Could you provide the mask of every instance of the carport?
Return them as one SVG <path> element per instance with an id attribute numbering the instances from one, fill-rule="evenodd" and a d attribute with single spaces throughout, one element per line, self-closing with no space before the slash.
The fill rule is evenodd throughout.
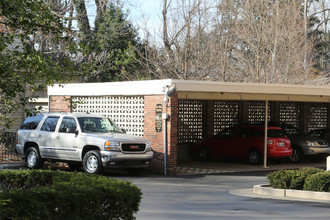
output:
<path id="1" fill-rule="evenodd" d="M 257 84 L 175 80 L 160 80 L 125 82 L 97 83 L 72 84 L 50 87 L 48 89 L 50 111 L 61 111 L 84 112 L 109 116 L 129 133 L 146 137 L 151 141 L 155 154 L 151 169 L 174 176 L 179 162 L 192 160 L 191 147 L 199 139 L 209 137 L 223 129 L 239 123 L 251 123 L 265 121 L 265 117 L 274 122 L 284 122 L 295 126 L 305 131 L 321 128 L 329 127 L 329 113 L 330 87 L 286 85 Z M 166 92 L 173 88 L 176 84 L 176 90 L 171 90 L 171 96 L 167 97 Z M 168 105 L 164 104 L 168 98 Z"/>

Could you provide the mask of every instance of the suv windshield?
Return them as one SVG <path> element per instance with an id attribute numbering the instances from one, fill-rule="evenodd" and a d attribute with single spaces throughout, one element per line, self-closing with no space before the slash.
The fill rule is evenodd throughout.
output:
<path id="1" fill-rule="evenodd" d="M 78 117 L 78 121 L 81 128 L 82 132 L 88 133 L 95 132 L 107 133 L 112 132 L 123 133 L 121 129 L 113 122 L 108 118 L 94 117 Z"/>

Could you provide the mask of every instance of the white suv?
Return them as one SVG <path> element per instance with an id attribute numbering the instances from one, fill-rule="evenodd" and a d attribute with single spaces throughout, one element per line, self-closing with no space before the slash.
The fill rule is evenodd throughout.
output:
<path id="1" fill-rule="evenodd" d="M 117 127 L 116 124 L 106 117 L 95 116 L 87 114 L 85 115 L 69 113 L 44 113 L 26 118 L 18 131 L 18 142 L 16 146 L 17 153 L 25 157 L 25 163 L 28 168 L 40 168 L 45 160 L 53 162 L 59 161 L 68 163 L 71 168 L 77 169 L 82 166 L 87 173 L 101 173 L 104 168 L 124 168 L 131 172 L 139 172 L 148 167 L 153 157 L 153 153 L 149 141 L 143 138 L 126 134 L 123 130 Z"/>

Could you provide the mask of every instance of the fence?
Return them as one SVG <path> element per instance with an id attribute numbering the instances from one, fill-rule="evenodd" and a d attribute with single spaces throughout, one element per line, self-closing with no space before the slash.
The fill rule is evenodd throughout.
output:
<path id="1" fill-rule="evenodd" d="M 22 160 L 15 151 L 16 141 L 16 133 L 14 132 L 5 132 L 0 135 L 0 163 L 11 163 L 15 162 L 20 161 Z"/>

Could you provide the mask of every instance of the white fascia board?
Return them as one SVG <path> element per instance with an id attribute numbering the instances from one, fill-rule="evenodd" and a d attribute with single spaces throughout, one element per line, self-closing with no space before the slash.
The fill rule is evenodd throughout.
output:
<path id="1" fill-rule="evenodd" d="M 57 84 L 53 86 L 48 86 L 48 95 L 53 96 L 53 95 L 82 96 L 94 96 L 117 95 L 159 95 L 164 94 L 164 86 L 171 85 L 172 81 L 173 80 L 167 79 L 163 80 L 136 81 L 113 82 L 99 83 L 79 83 L 67 84 L 61 85 Z"/>
<path id="2" fill-rule="evenodd" d="M 275 84 L 240 83 L 206 81 L 181 80 L 163 79 L 165 80 L 128 81 L 120 82 L 92 83 L 77 83 L 51 86 L 48 87 L 48 95 L 88 96 L 120 95 L 160 95 L 164 94 L 164 87 L 176 83 L 176 92 L 202 92 L 225 93 L 244 94 L 295 95 L 324 96 L 330 97 L 330 86 L 315 86 L 297 85 Z"/>
<path id="3" fill-rule="evenodd" d="M 330 96 L 330 86 L 315 86 L 297 85 L 275 84 L 268 84 L 246 83 L 242 83 L 220 82 L 202 81 L 180 80 L 173 80 L 172 83 L 177 83 L 177 91 L 188 92 L 206 92 L 225 93 L 248 94 L 264 94 L 295 95 L 301 95 Z"/>

